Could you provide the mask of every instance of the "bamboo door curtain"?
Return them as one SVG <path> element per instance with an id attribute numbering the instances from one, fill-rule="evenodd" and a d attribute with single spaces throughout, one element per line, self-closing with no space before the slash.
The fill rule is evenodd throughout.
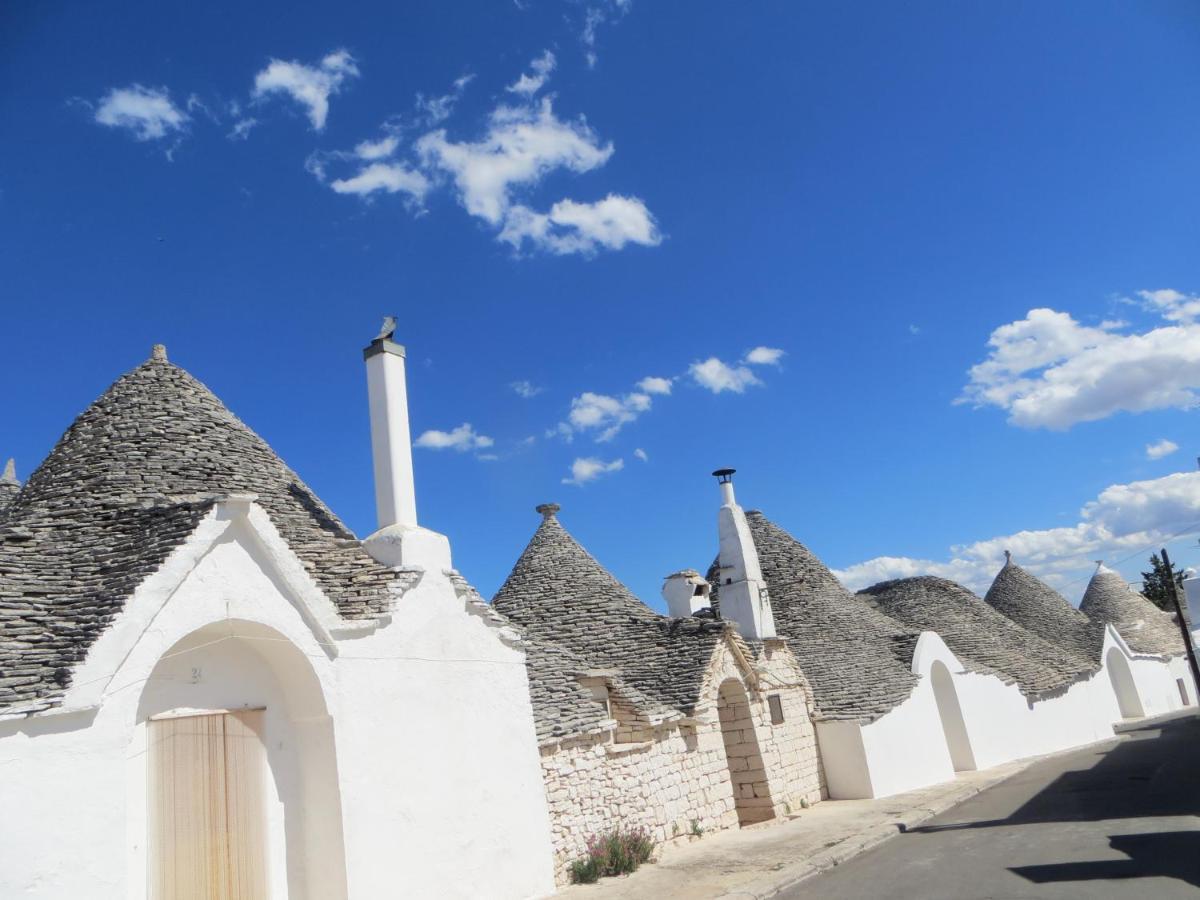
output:
<path id="1" fill-rule="evenodd" d="M 157 718 L 150 720 L 149 872 L 151 900 L 267 900 L 266 794 L 267 767 L 262 739 L 262 709 Z"/>

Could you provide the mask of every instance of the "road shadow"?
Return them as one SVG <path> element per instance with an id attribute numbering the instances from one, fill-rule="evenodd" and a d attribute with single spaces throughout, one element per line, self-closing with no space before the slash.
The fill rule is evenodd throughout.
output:
<path id="1" fill-rule="evenodd" d="M 1200 888 L 1200 831 L 1184 831 L 1110 836 L 1110 846 L 1129 857 L 1123 860 L 1101 860 L 1012 867 L 1008 870 L 1037 884 L 1072 881 L 1115 880 L 1154 877 L 1174 878 Z"/>
<path id="2" fill-rule="evenodd" d="M 972 820 L 908 828 L 907 833 L 927 834 L 970 829 L 986 829 L 1042 823 L 1094 822 L 1110 819 L 1150 819 L 1180 816 L 1200 816 L 1200 767 L 1193 765 L 1200 742 L 1200 719 L 1188 718 L 1130 731 L 1131 737 L 1108 750 L 1090 767 L 1061 773 L 1005 818 Z M 1110 846 L 1128 857 L 1124 860 L 1103 860 L 1016 867 L 1009 869 L 1034 883 L 1161 877 L 1179 879 L 1200 888 L 1200 831 L 1170 831 L 1109 835 Z"/>

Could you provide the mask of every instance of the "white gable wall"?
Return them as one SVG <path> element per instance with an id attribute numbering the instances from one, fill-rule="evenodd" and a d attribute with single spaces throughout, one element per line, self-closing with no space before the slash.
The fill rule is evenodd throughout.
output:
<path id="1" fill-rule="evenodd" d="M 429 574 L 400 601 L 391 623 L 370 635 L 326 644 L 318 622 L 330 613 L 295 595 L 295 557 L 283 558 L 244 518 L 227 510 L 210 516 L 156 577 L 144 584 L 79 668 L 66 705 L 100 697 L 99 709 L 0 723 L 0 769 L 6 805 L 23 815 L 0 817 L 0 841 L 7 864 L 0 868 L 0 896 L 141 898 L 145 895 L 145 718 L 162 710 L 266 706 L 266 741 L 271 769 L 272 897 L 325 898 L 408 895 L 525 897 L 553 888 L 548 825 L 522 654 L 479 617 L 467 612 L 442 573 Z M 334 814 L 303 817 L 306 807 Z M 337 839 L 339 800 L 344 841 Z"/>

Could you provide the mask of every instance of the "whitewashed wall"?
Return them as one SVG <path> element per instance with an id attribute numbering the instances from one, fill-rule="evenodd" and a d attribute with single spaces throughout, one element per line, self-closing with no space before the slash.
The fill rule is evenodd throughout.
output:
<path id="1" fill-rule="evenodd" d="M 80 711 L 0 723 L 0 780 L 6 808 L 23 814 L 0 816 L 0 896 L 140 898 L 145 895 L 145 719 L 169 708 L 208 709 L 266 705 L 266 743 L 272 772 L 270 805 L 272 897 L 328 899 L 405 895 L 516 898 L 544 894 L 553 888 L 549 831 L 522 654 L 481 617 L 467 612 L 443 573 L 429 573 L 401 600 L 392 623 L 371 633 L 336 640 L 324 627 L 337 620 L 258 509 L 221 508 L 134 596 L 79 669 L 66 703 Z"/>

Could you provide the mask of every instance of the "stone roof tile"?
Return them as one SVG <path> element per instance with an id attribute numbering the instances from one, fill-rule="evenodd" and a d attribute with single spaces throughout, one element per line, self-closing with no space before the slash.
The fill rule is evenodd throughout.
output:
<path id="1" fill-rule="evenodd" d="M 1073 606 L 1061 594 L 1017 564 L 1010 557 L 997 575 L 984 598 L 987 604 L 1017 624 L 1050 643 L 1064 647 L 1076 656 L 1088 660 L 1093 669 L 1098 667 L 1103 643 L 1104 623 L 1095 621 Z"/>
<path id="2" fill-rule="evenodd" d="M 1007 683 L 1015 683 L 1027 697 L 1038 697 L 1062 691 L 1095 670 L 1088 661 L 1031 633 L 994 609 L 966 588 L 952 581 L 934 576 L 921 576 L 884 582 L 868 588 L 860 594 L 886 614 L 915 629 L 936 632 L 968 669 L 996 674 Z"/>
<path id="3" fill-rule="evenodd" d="M 1117 572 L 1100 565 L 1087 586 L 1080 608 L 1088 616 L 1099 621 L 1113 624 L 1131 649 L 1135 652 L 1159 656 L 1173 656 L 1185 653 L 1180 630 L 1172 615 L 1160 609 L 1139 593 L 1133 590 Z"/>
<path id="4" fill-rule="evenodd" d="M 269 447 L 197 380 L 173 364 L 158 349 L 150 360 L 121 377 L 74 422 L 10 504 L 0 527 L 0 707 L 42 708 L 51 704 L 69 681 L 71 671 L 142 580 L 158 568 L 173 549 L 185 541 L 218 496 L 250 492 L 343 618 L 375 618 L 390 609 L 396 591 L 395 574 L 370 558 L 355 537 Z"/>

